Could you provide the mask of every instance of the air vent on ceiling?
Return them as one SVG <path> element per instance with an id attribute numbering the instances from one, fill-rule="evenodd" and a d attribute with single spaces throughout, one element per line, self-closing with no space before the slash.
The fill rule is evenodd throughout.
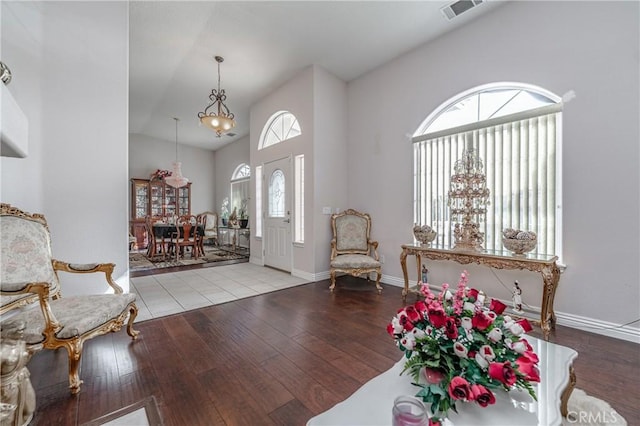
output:
<path id="1" fill-rule="evenodd" d="M 442 12 L 448 20 L 452 20 L 452 19 L 469 10 L 484 2 L 484 0 L 459 0 L 441 9 Z"/>
<path id="2" fill-rule="evenodd" d="M 227 132 L 229 133 L 225 133 L 225 136 L 233 137 L 237 135 L 236 134 L 231 132 Z"/>

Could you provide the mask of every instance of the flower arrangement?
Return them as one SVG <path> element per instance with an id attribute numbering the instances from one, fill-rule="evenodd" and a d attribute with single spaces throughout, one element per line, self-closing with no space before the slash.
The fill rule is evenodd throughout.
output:
<path id="1" fill-rule="evenodd" d="M 158 169 L 156 171 L 151 174 L 151 180 L 163 180 L 167 177 L 171 176 L 172 172 L 168 170 L 164 170 Z"/>
<path id="2" fill-rule="evenodd" d="M 226 222 L 229 216 L 229 198 L 225 197 L 222 202 L 221 207 L 221 218 Z M 224 226 L 227 223 L 223 223 Z"/>
<path id="3" fill-rule="evenodd" d="M 538 357 L 526 339 L 521 336 L 532 329 L 527 319 L 516 320 L 503 313 L 507 306 L 494 298 L 487 304 L 483 292 L 467 287 L 468 280 L 466 271 L 461 274 L 456 292 L 452 294 L 447 283 L 442 285 L 442 290 L 438 296 L 430 291 L 428 284 L 421 282 L 421 291 L 425 299 L 400 309 L 387 326 L 387 331 L 395 340 L 398 347 L 404 352 L 407 359 L 402 373 L 409 371 L 415 385 L 421 388 L 415 396 L 430 404 L 432 415 L 429 425 L 440 425 L 450 409 L 456 412 L 457 401 L 474 402 L 483 407 L 496 403 L 493 390 L 502 389 L 506 391 L 518 388 L 526 390 L 535 401 L 536 395 L 531 382 L 539 382 Z"/>

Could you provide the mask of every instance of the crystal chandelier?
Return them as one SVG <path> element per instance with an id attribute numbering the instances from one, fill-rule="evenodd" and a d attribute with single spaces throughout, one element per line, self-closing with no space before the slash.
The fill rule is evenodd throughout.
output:
<path id="1" fill-rule="evenodd" d="M 226 99 L 225 90 L 220 88 L 220 65 L 224 60 L 224 58 L 220 56 L 214 56 L 218 64 L 218 88 L 212 90 L 209 96 L 211 103 L 207 106 L 203 112 L 199 112 L 198 115 L 201 123 L 215 131 L 218 137 L 227 132 L 235 126 L 234 114 L 230 112 L 228 108 L 224 103 Z"/>
<path id="2" fill-rule="evenodd" d="M 480 222 L 485 218 L 490 201 L 489 197 L 490 192 L 486 185 L 486 178 L 484 173 L 482 160 L 476 154 L 472 147 L 462 152 L 462 158 L 456 161 L 454 167 L 454 172 L 450 180 L 450 190 L 448 194 L 448 202 L 452 219 L 457 222 L 454 230 L 455 244 L 454 249 L 481 251 L 484 240 L 484 233 L 480 231 Z"/>
<path id="3" fill-rule="evenodd" d="M 189 181 L 186 177 L 182 176 L 181 167 L 181 162 L 178 162 L 178 123 L 179 119 L 174 117 L 175 122 L 176 136 L 176 160 L 173 164 L 173 170 L 171 175 L 165 178 L 165 182 L 172 187 L 177 188 L 187 185 Z"/>

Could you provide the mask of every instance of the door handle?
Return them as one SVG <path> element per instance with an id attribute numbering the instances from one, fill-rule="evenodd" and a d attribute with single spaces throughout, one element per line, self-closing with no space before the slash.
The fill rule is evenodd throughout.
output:
<path id="1" fill-rule="evenodd" d="M 290 219 L 287 219 L 283 220 L 283 222 L 288 223 L 290 223 Z"/>

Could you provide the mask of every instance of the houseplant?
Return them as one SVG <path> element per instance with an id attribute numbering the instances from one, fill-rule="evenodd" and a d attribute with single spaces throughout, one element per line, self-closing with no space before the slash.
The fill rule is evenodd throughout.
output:
<path id="1" fill-rule="evenodd" d="M 416 395 L 426 403 L 432 414 L 429 424 L 436 425 L 448 416 L 449 410 L 456 411 L 456 402 L 474 402 L 484 407 L 495 403 L 494 392 L 500 390 L 524 389 L 536 400 L 532 382 L 539 382 L 538 359 L 531 346 L 522 335 L 532 328 L 526 319 L 517 320 L 502 314 L 507 306 L 495 299 L 487 303 L 483 292 L 467 287 L 468 280 L 466 270 L 461 275 L 455 295 L 450 292 L 446 283 L 442 285 L 442 290 L 438 296 L 432 293 L 427 283 L 422 283 L 421 291 L 425 299 L 400 309 L 387 326 L 387 330 L 407 358 L 403 373 L 408 371 L 413 379 L 413 384 L 421 388 Z"/>
<path id="2" fill-rule="evenodd" d="M 223 226 L 227 226 L 227 222 L 229 215 L 229 198 L 225 197 L 222 202 L 221 209 L 221 218 L 222 224 Z"/>
<path id="3" fill-rule="evenodd" d="M 239 223 L 241 228 L 247 228 L 249 216 L 248 217 L 247 199 L 243 199 L 241 203 L 241 205 L 239 213 Z"/>

